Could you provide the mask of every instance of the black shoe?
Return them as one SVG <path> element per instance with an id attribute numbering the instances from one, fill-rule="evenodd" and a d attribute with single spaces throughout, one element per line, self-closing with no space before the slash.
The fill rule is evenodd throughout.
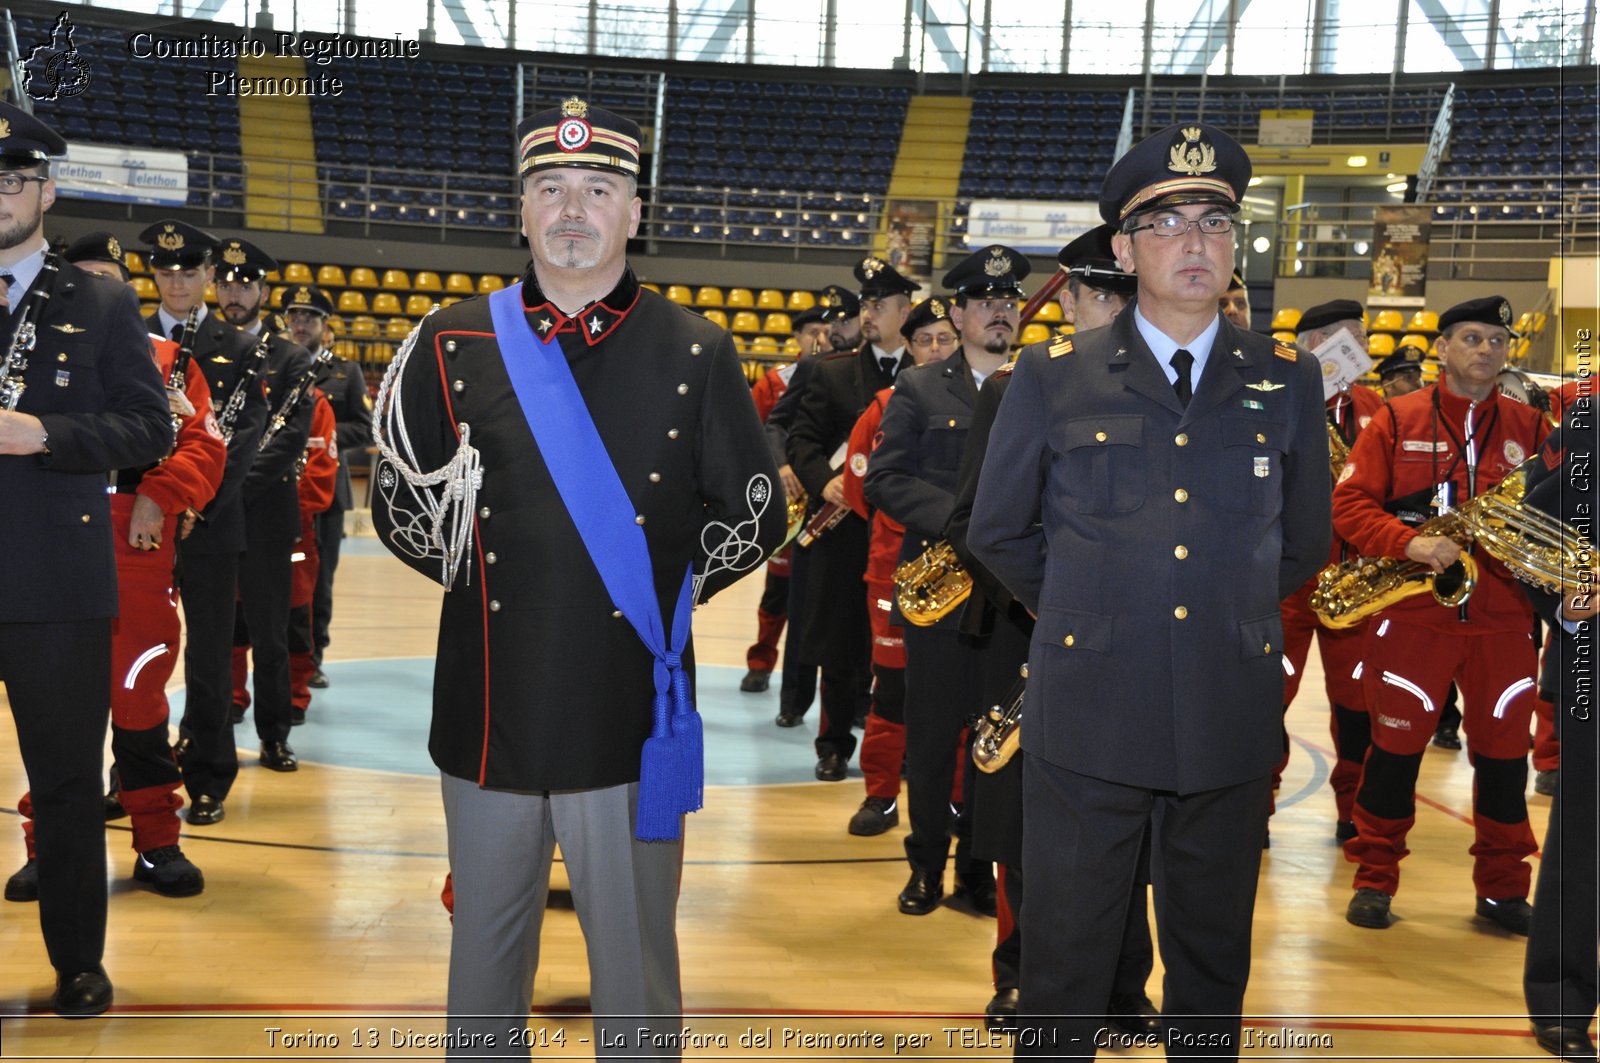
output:
<path id="1" fill-rule="evenodd" d="M 306 710 L 298 708 L 291 707 L 290 714 L 290 722 L 291 726 L 302 726 L 306 721 Z"/>
<path id="2" fill-rule="evenodd" d="M 57 974 L 57 990 L 52 1003 L 53 1010 L 62 1017 L 85 1017 L 101 1014 L 110 1007 L 113 997 L 112 986 L 102 967 L 95 970 L 69 975 Z"/>
<path id="3" fill-rule="evenodd" d="M 920 916 L 928 914 L 937 908 L 943 896 L 942 874 L 920 869 L 912 870 L 908 883 L 898 896 L 898 908 L 904 914 Z"/>
<path id="4" fill-rule="evenodd" d="M 1533 908 L 1523 897 L 1495 900 L 1479 897 L 1476 903 L 1476 914 L 1489 920 L 1508 932 L 1526 937 L 1529 933 Z"/>
<path id="5" fill-rule="evenodd" d="M 985 1021 L 987 1029 L 996 1030 L 1015 1026 L 1018 1007 L 1019 990 L 1014 987 L 997 990 L 985 1009 Z"/>
<path id="6" fill-rule="evenodd" d="M 1356 837 L 1358 833 L 1358 829 L 1352 820 L 1340 820 L 1336 822 L 1335 837 L 1336 841 L 1341 843 L 1345 841 Z"/>
<path id="7" fill-rule="evenodd" d="M 221 821 L 226 814 L 221 800 L 208 794 L 202 794 L 192 800 L 185 820 L 192 826 L 202 826 L 211 825 Z"/>
<path id="8" fill-rule="evenodd" d="M 191 736 L 187 734 L 181 734 L 178 740 L 172 747 L 172 752 L 175 762 L 181 767 L 186 757 L 192 750 L 194 742 Z"/>
<path id="9" fill-rule="evenodd" d="M 149 885 L 159 894 L 172 897 L 194 896 L 204 890 L 204 880 L 200 869 L 185 857 L 177 844 L 157 848 L 145 853 L 137 854 L 133 870 L 133 879 Z"/>
<path id="10" fill-rule="evenodd" d="M 241 723 L 244 719 L 246 712 L 246 706 L 236 703 L 231 706 L 230 715 L 230 724 L 236 724 Z"/>
<path id="11" fill-rule="evenodd" d="M 313 689 L 325 689 L 329 687 L 329 682 L 328 678 L 322 670 L 319 665 L 308 680 L 307 685 Z"/>
<path id="12" fill-rule="evenodd" d="M 748 670 L 739 685 L 740 691 L 757 693 L 769 690 L 770 672 L 752 668 Z"/>
<path id="13" fill-rule="evenodd" d="M 1432 744 L 1439 748 L 1450 750 L 1460 750 L 1462 746 L 1457 727 L 1441 727 L 1432 738 Z"/>
<path id="14" fill-rule="evenodd" d="M 997 898 L 995 881 L 990 867 L 975 871 L 970 871 L 957 876 L 957 882 L 953 895 L 953 899 L 963 899 L 978 914 L 995 918 L 997 914 Z"/>
<path id="15" fill-rule="evenodd" d="M 1571 1026 L 1553 1025 L 1546 1026 L 1534 1025 L 1535 1039 L 1541 1049 L 1561 1059 L 1574 1060 L 1596 1060 L 1596 1045 L 1588 1036 L 1586 1030 Z"/>
<path id="16" fill-rule="evenodd" d="M 898 825 L 899 819 L 896 799 L 868 796 L 849 821 L 848 833 L 857 836 L 877 836 Z"/>
<path id="17" fill-rule="evenodd" d="M 277 772 L 293 772 L 298 770 L 298 762 L 292 750 L 284 741 L 263 742 L 260 748 L 260 762 L 262 766 Z"/>
<path id="18" fill-rule="evenodd" d="M 1130 1037 L 1146 1040 L 1152 1035 L 1160 1036 L 1163 1029 L 1160 1014 L 1148 997 L 1142 995 L 1135 1000 L 1112 1000 L 1107 1021 L 1113 1028 Z"/>
<path id="19" fill-rule="evenodd" d="M 1534 790 L 1537 794 L 1554 798 L 1557 790 L 1558 778 L 1558 770 L 1551 769 L 1536 772 L 1534 784 Z"/>
<path id="20" fill-rule="evenodd" d="M 790 728 L 798 726 L 803 722 L 804 717 L 804 713 L 797 713 L 787 710 L 782 710 L 778 715 L 775 721 L 777 726 L 783 728 Z"/>
<path id="21" fill-rule="evenodd" d="M 843 781 L 847 775 L 847 757 L 834 751 L 821 755 L 816 764 L 815 777 L 820 781 Z"/>
<path id="22" fill-rule="evenodd" d="M 7 880 L 4 890 L 4 900 L 15 902 L 34 902 L 38 900 L 38 873 L 35 859 L 29 859 L 22 868 L 15 873 Z"/>
<path id="23" fill-rule="evenodd" d="M 1392 899 L 1391 895 L 1372 888 L 1361 888 L 1356 890 L 1348 906 L 1346 917 L 1348 922 L 1356 926 L 1373 929 L 1388 929 L 1392 922 L 1390 908 Z"/>

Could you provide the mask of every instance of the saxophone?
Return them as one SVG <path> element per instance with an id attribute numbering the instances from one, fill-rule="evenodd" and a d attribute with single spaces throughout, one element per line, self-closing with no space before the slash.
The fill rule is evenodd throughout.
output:
<path id="1" fill-rule="evenodd" d="M 1581 531 L 1524 504 L 1528 476 L 1538 455 L 1514 469 L 1496 487 L 1418 526 L 1417 535 L 1447 537 L 1464 548 L 1476 542 L 1520 580 L 1557 594 L 1564 583 L 1577 584 L 1592 557 L 1592 548 Z M 1322 570 L 1308 604 L 1324 625 L 1335 629 L 1348 628 L 1406 598 L 1429 591 L 1441 605 L 1454 606 L 1466 601 L 1477 583 L 1477 565 L 1465 552 L 1456 563 L 1437 575 L 1423 562 L 1385 557 L 1357 558 Z"/>
<path id="2" fill-rule="evenodd" d="M 51 295 L 62 246 L 59 242 L 48 250 L 44 257 L 41 270 L 18 313 L 18 322 L 5 358 L 0 364 L 0 410 L 15 411 L 26 387 L 23 377 L 28 365 L 28 358 L 36 344 L 37 324 Z"/>
<path id="3" fill-rule="evenodd" d="M 908 623 L 921 627 L 930 626 L 951 613 L 970 596 L 974 581 L 947 540 L 940 540 L 917 557 L 899 564 L 894 573 L 896 601 L 902 615 Z"/>
<path id="4" fill-rule="evenodd" d="M 973 724 L 973 737 L 972 754 L 976 768 L 986 773 L 997 772 L 1010 761 L 1020 747 L 1020 724 L 1029 666 L 1025 662 L 1020 668 L 1019 678 L 1005 706 L 995 704 Z"/>
<path id="5" fill-rule="evenodd" d="M 264 329 L 260 341 L 245 363 L 223 409 L 217 416 L 219 430 L 225 442 L 230 444 L 235 433 L 237 419 L 247 400 L 249 390 L 254 386 L 267 359 L 271 335 Z"/>
<path id="6" fill-rule="evenodd" d="M 1330 471 L 1334 480 L 1338 480 L 1349 457 L 1350 447 L 1344 440 L 1341 432 L 1331 421 L 1327 421 L 1329 444 Z"/>

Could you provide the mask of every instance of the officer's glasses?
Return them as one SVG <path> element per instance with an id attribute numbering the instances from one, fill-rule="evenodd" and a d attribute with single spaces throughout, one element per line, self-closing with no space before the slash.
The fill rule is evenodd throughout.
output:
<path id="1" fill-rule="evenodd" d="M 45 183 L 49 178 L 6 172 L 8 173 L 0 173 L 0 194 L 13 195 L 20 193 L 29 182 Z"/>
<path id="2" fill-rule="evenodd" d="M 1193 228 L 1198 227 L 1203 235 L 1225 235 L 1233 230 L 1233 218 L 1226 213 L 1206 214 L 1199 219 L 1191 220 L 1179 214 L 1165 214 L 1156 216 L 1150 223 L 1126 230 L 1128 234 L 1149 229 L 1157 237 L 1172 239 L 1184 236 Z"/>
<path id="3" fill-rule="evenodd" d="M 912 346 L 922 349 L 938 347 L 955 347 L 959 341 L 959 337 L 953 333 L 940 332 L 933 334 L 923 334 L 915 336 L 911 339 Z"/>

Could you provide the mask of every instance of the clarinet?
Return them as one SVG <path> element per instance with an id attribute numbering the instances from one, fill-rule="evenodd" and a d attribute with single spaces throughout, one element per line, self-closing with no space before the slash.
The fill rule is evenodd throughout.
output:
<path id="1" fill-rule="evenodd" d="M 264 331 L 262 338 L 244 365 L 236 384 L 221 412 L 217 416 L 219 430 L 225 442 L 231 444 L 238 417 L 247 399 L 249 391 L 258 381 L 261 370 L 267 359 L 271 336 Z"/>
<path id="2" fill-rule="evenodd" d="M 185 392 L 187 387 L 187 367 L 193 355 L 194 336 L 198 325 L 200 304 L 196 304 L 189 313 L 183 327 L 183 338 L 173 364 L 172 369 L 166 382 L 166 388 L 170 391 Z M 182 429 L 182 418 L 176 414 L 172 414 L 172 424 L 175 436 Z"/>
<path id="3" fill-rule="evenodd" d="M 35 347 L 37 323 L 51 295 L 62 245 L 58 243 L 47 251 L 39 275 L 18 312 L 20 317 L 4 362 L 0 364 L 0 410 L 15 411 L 26 387 L 23 377 L 28 365 L 28 357 Z"/>
<path id="4" fill-rule="evenodd" d="M 299 406 L 311 389 L 318 370 L 331 363 L 333 356 L 332 349 L 325 349 L 313 358 L 311 366 L 293 384 L 274 415 L 262 437 L 258 450 L 264 450 L 295 414 Z"/>

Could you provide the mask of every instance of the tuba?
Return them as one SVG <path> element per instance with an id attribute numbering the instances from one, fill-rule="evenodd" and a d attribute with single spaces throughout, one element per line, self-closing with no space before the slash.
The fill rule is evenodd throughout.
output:
<path id="1" fill-rule="evenodd" d="M 1448 537 L 1464 548 L 1475 541 L 1519 580 L 1558 594 L 1564 583 L 1577 583 L 1593 552 L 1581 531 L 1524 504 L 1528 474 L 1538 455 L 1513 470 L 1493 489 L 1423 523 L 1417 530 L 1419 535 Z M 1437 575 L 1424 563 L 1386 557 L 1360 558 L 1327 567 L 1319 575 L 1309 605 L 1324 625 L 1336 629 L 1347 628 L 1411 596 L 1430 591 L 1441 605 L 1456 606 L 1466 601 L 1477 583 L 1477 566 L 1465 552 L 1456 563 Z"/>
<path id="2" fill-rule="evenodd" d="M 977 768 L 986 773 L 996 772 L 1006 765 L 1020 748 L 1020 724 L 1029 666 L 1025 663 L 1021 666 L 1019 678 L 1005 706 L 995 704 L 973 724 L 972 757 Z"/>
<path id="3" fill-rule="evenodd" d="M 910 624 L 921 627 L 931 626 L 949 614 L 969 597 L 973 583 L 970 573 L 965 569 L 948 540 L 940 540 L 917 557 L 899 564 L 894 571 L 896 602 L 903 617 Z"/>

